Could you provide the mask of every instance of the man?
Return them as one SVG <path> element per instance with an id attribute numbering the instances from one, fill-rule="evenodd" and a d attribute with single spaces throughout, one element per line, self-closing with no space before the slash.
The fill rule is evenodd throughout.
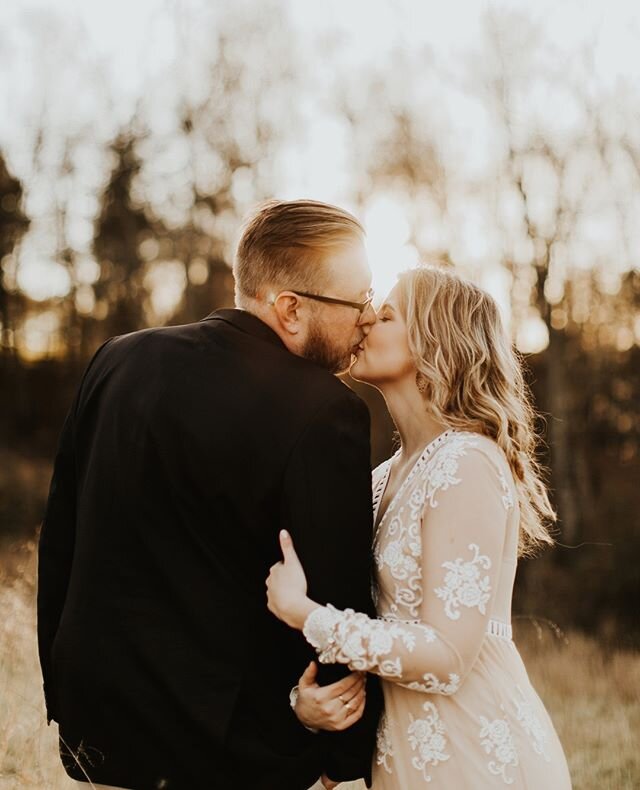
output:
<path id="1" fill-rule="evenodd" d="M 324 776 L 325 785 L 369 774 L 380 701 L 379 690 L 370 680 L 364 716 L 344 731 L 313 733 L 300 724 L 289 705 L 289 691 L 314 655 L 300 636 L 276 620 L 266 609 L 265 582 L 270 566 L 279 559 L 278 531 L 287 528 L 308 571 L 310 593 L 317 600 L 374 614 L 370 593 L 371 496 L 369 466 L 369 419 L 366 407 L 333 373 L 344 370 L 375 319 L 369 294 L 370 280 L 361 226 L 353 216 L 337 208 L 312 201 L 268 202 L 248 220 L 234 262 L 237 310 L 218 310 L 198 324 L 146 330 L 108 340 L 91 361 L 63 430 L 39 546 L 38 632 L 48 716 L 60 724 L 62 761 L 71 778 L 125 788 L 216 788 L 304 790 Z M 319 678 L 324 685 L 345 675 L 345 669 L 321 666 Z M 353 713 L 345 704 L 345 722 Z"/>

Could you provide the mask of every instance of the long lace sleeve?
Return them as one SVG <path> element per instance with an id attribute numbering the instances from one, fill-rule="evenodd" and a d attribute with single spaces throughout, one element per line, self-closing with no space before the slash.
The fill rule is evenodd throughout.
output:
<path id="1" fill-rule="evenodd" d="M 375 619 L 349 609 L 339 610 L 330 605 L 319 607 L 308 616 L 303 631 L 307 641 L 318 651 L 320 662 L 348 664 L 351 669 L 371 672 L 410 688 L 430 693 L 452 694 L 457 691 L 475 660 L 486 632 L 501 563 L 509 511 L 514 503 L 503 472 L 479 447 L 468 447 L 440 482 L 427 478 L 411 493 L 410 506 L 421 510 L 418 557 L 421 562 L 422 593 L 417 608 L 418 620 Z M 403 549 L 393 546 L 390 553 Z"/>

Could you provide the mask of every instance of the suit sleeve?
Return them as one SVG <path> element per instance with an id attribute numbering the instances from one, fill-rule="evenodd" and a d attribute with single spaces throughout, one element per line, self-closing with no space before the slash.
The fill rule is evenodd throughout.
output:
<path id="1" fill-rule="evenodd" d="M 57 632 L 66 597 L 74 551 L 76 511 L 76 477 L 74 443 L 75 418 L 81 398 L 82 387 L 95 360 L 108 343 L 104 343 L 97 351 L 86 370 L 72 406 L 67 415 L 61 434 L 54 463 L 54 469 L 40 535 L 38 550 L 37 626 L 39 655 L 44 687 L 44 692 L 48 723 L 57 718 L 51 663 L 52 646 Z"/>
<path id="2" fill-rule="evenodd" d="M 364 403 L 345 386 L 345 392 L 325 406 L 312 420 L 298 441 L 289 460 L 285 476 L 283 508 L 285 513 L 283 525 L 289 530 L 307 576 L 309 595 L 314 600 L 352 608 L 376 616 L 371 594 L 371 576 L 372 504 L 370 462 L 369 413 Z M 367 686 L 367 704 L 362 720 L 345 732 L 320 734 L 327 742 L 326 774 L 334 781 L 344 781 L 364 777 L 369 780 L 377 723 L 381 707 L 381 694 L 376 678 L 370 677 Z M 335 666 L 320 666 L 319 682 L 324 685 L 344 676 L 349 670 Z M 300 666 L 316 657 L 300 635 Z"/>

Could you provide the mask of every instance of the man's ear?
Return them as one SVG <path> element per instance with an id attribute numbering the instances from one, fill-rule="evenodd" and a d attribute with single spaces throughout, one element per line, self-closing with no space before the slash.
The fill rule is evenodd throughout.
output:
<path id="1" fill-rule="evenodd" d="M 293 335 L 298 334 L 302 329 L 299 312 L 301 307 L 301 303 L 299 297 L 291 291 L 281 291 L 275 298 L 272 303 L 278 321 L 284 330 Z"/>

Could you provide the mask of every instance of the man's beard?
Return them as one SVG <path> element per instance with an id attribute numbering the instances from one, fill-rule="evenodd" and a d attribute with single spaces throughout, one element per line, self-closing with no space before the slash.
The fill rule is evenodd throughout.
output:
<path id="1" fill-rule="evenodd" d="M 324 333 L 320 322 L 315 321 L 310 328 L 308 336 L 302 350 L 301 356 L 310 360 L 334 374 L 346 372 L 350 367 L 352 359 L 352 350 L 341 349 L 332 344 Z"/>

